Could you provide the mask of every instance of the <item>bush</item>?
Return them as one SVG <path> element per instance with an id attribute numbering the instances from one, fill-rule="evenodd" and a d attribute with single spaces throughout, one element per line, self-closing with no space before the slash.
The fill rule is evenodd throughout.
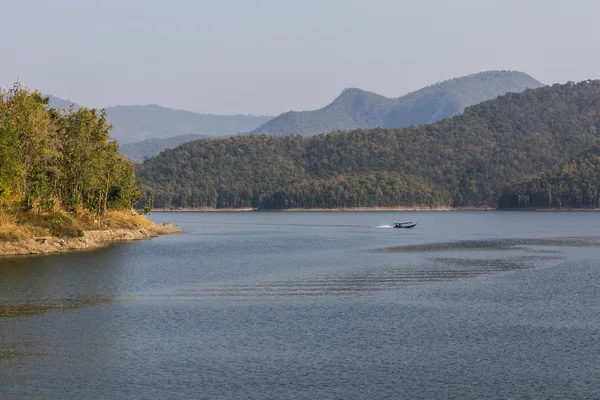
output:
<path id="1" fill-rule="evenodd" d="M 19 214 L 18 223 L 21 225 L 27 225 L 44 229 L 48 231 L 50 235 L 57 237 L 81 237 L 85 234 L 83 230 L 72 216 L 62 212 L 56 212 L 41 214 L 28 212 Z"/>

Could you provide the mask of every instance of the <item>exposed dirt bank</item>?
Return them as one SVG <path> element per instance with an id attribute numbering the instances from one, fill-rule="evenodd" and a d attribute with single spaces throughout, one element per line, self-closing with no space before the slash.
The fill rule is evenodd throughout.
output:
<path id="1" fill-rule="evenodd" d="M 47 236 L 10 242 L 0 242 L 0 256 L 7 256 L 62 253 L 85 250 L 90 250 L 102 247 L 115 242 L 130 241 L 146 239 L 163 235 L 179 233 L 180 229 L 171 225 L 156 225 L 142 228 L 131 229 L 96 230 L 84 231 L 83 237 L 69 238 L 62 238 Z"/>

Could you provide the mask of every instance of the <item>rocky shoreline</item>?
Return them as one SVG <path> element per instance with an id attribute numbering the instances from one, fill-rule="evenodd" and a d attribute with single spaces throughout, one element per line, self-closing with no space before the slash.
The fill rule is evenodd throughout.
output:
<path id="1" fill-rule="evenodd" d="M 13 256 L 64 253 L 76 251 L 91 250 L 106 246 L 113 243 L 147 239 L 163 235 L 175 234 L 181 232 L 178 227 L 170 225 L 161 225 L 155 224 L 154 226 L 145 228 L 129 229 L 97 230 L 84 231 L 83 237 L 69 238 L 62 238 L 49 236 L 39 237 L 13 242 L 0 242 L 0 256 Z"/>

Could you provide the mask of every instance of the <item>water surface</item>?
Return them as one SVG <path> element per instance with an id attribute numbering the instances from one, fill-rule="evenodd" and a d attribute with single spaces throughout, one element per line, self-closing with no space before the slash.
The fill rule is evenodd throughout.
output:
<path id="1" fill-rule="evenodd" d="M 580 212 L 444 212 L 392 213 L 383 212 L 249 213 L 155 213 L 152 219 L 180 224 L 185 234 L 116 245 L 97 251 L 38 257 L 0 259 L 0 398 L 89 399 L 145 399 L 149 398 L 208 399 L 361 399 L 600 398 L 600 235 L 599 214 Z M 393 220 L 419 220 L 415 229 L 391 229 Z"/>

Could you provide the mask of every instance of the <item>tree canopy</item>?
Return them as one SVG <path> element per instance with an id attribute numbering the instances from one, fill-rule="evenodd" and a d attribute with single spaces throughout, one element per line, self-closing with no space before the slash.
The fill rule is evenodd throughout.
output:
<path id="1" fill-rule="evenodd" d="M 553 208 L 557 209 L 570 208 L 600 208 L 600 148 L 595 147 L 568 162 L 562 163 L 539 175 L 528 179 L 504 190 L 498 202 L 498 209 L 536 209 Z"/>
<path id="2" fill-rule="evenodd" d="M 118 143 L 110 138 L 111 125 L 107 122 L 105 112 L 86 108 L 73 109 L 63 112 L 50 108 L 49 100 L 39 92 L 31 91 L 16 84 L 10 89 L 0 93 L 0 212 L 8 210 L 48 212 L 60 209 L 71 211 L 81 207 L 101 215 L 108 209 L 127 209 L 139 200 L 140 193 L 136 186 L 133 163 L 118 153 Z"/>

